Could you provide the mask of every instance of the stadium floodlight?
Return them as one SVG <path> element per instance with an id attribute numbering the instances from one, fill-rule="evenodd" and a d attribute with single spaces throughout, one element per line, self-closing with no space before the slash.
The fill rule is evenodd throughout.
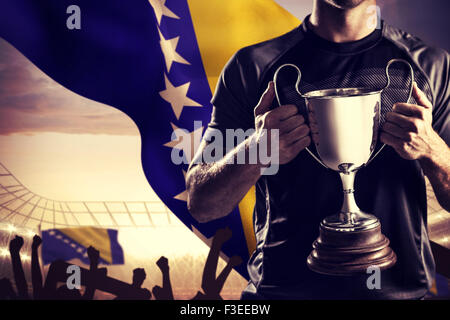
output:
<path id="1" fill-rule="evenodd" d="M 8 249 L 4 248 L 0 248 L 0 256 L 2 257 L 6 257 L 9 253 Z"/>
<path id="2" fill-rule="evenodd" d="M 17 230 L 17 229 L 14 225 L 10 224 L 7 226 L 7 229 L 10 234 L 11 233 L 16 232 Z"/>
<path id="3" fill-rule="evenodd" d="M 33 238 L 36 233 L 32 230 L 30 230 L 28 229 L 26 233 L 26 236 L 30 238 Z"/>
<path id="4" fill-rule="evenodd" d="M 25 254 L 20 254 L 21 259 L 24 261 L 29 261 L 31 259 L 29 255 Z"/>

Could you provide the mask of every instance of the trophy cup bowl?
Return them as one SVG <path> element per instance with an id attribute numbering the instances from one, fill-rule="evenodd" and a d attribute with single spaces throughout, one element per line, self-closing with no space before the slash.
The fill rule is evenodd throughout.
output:
<path id="1" fill-rule="evenodd" d="M 313 250 L 307 260 L 309 268 L 317 272 L 328 274 L 351 274 L 357 272 L 365 272 L 369 266 L 377 266 L 381 269 L 389 268 L 396 263 L 396 255 L 389 246 L 389 241 L 381 232 L 381 224 L 375 216 L 361 211 L 355 202 L 353 184 L 357 171 L 369 161 L 377 141 L 380 113 L 381 91 L 372 91 L 361 88 L 345 88 L 314 91 L 304 95 L 306 100 L 313 142 L 322 163 L 329 168 L 338 172 L 342 180 L 344 197 L 342 208 L 337 214 L 325 218 L 321 223 L 319 228 L 320 232 L 319 238 L 313 243 Z"/>
<path id="2" fill-rule="evenodd" d="M 297 91 L 305 100 L 308 114 L 307 118 L 310 126 L 312 139 L 318 155 L 306 148 L 312 157 L 325 167 L 339 173 L 343 187 L 343 203 L 339 212 L 322 220 L 319 227 L 319 236 L 313 244 L 313 249 L 307 260 L 307 264 L 310 269 L 316 272 L 329 275 L 351 275 L 357 273 L 365 273 L 370 266 L 375 266 L 383 270 L 391 267 L 395 264 L 397 259 L 395 253 L 389 246 L 389 239 L 381 233 L 381 223 L 376 216 L 362 211 L 356 204 L 354 196 L 354 179 L 358 170 L 369 163 L 383 149 L 384 145 L 373 155 L 377 141 L 380 121 L 381 105 L 381 92 L 390 85 L 388 70 L 391 64 L 397 62 L 405 63 L 409 66 L 412 78 L 414 79 L 413 69 L 406 60 L 392 59 L 386 66 L 387 85 L 381 89 L 357 88 L 342 88 L 311 91 L 305 94 L 301 94 L 298 88 L 301 76 L 300 70 L 294 65 L 289 64 L 279 67 L 274 76 L 275 90 L 277 101 L 281 105 L 277 89 L 277 79 L 279 71 L 285 66 L 294 67 L 298 73 L 297 82 L 295 86 Z M 412 92 L 412 80 L 409 92 L 409 98 Z"/>

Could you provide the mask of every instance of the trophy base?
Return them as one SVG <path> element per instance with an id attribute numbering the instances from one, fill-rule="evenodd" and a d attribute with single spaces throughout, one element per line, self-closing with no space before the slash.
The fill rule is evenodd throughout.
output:
<path id="1" fill-rule="evenodd" d="M 343 231 L 333 230 L 320 224 L 320 234 L 317 240 L 313 244 L 313 249 L 307 260 L 307 265 L 311 270 L 322 274 L 331 275 L 352 275 L 360 273 L 366 273 L 368 267 L 373 266 L 379 267 L 382 270 L 392 267 L 396 262 L 397 258 L 395 253 L 389 246 L 389 239 L 381 233 L 381 226 L 379 222 L 374 226 L 368 229 L 352 231 Z"/>

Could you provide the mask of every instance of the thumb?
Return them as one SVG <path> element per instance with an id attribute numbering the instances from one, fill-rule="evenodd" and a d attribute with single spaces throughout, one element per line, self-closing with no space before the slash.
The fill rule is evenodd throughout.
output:
<path id="1" fill-rule="evenodd" d="M 416 82 L 414 82 L 413 85 L 413 96 L 418 104 L 419 105 L 426 108 L 431 110 L 432 109 L 432 105 L 430 101 L 428 99 L 424 92 L 419 89 Z"/>
<path id="2" fill-rule="evenodd" d="M 255 117 L 259 115 L 263 114 L 270 110 L 271 105 L 273 100 L 275 96 L 274 84 L 273 81 L 270 81 L 266 90 L 262 95 L 257 105 L 254 110 Z"/>

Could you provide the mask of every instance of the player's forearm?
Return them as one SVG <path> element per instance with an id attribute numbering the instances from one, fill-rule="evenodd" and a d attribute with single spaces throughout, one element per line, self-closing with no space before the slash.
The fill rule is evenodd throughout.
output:
<path id="1" fill-rule="evenodd" d="M 226 216 L 229 213 L 237 206 L 239 202 L 260 177 L 263 166 L 258 164 L 242 164 L 236 164 L 237 157 L 240 152 L 245 152 L 247 158 L 250 145 L 253 137 L 251 136 L 227 154 L 224 158 L 217 162 L 210 164 L 200 164 L 192 168 L 188 173 L 186 181 L 186 185 L 188 193 L 188 206 L 189 210 L 195 219 L 200 222 L 206 222 Z"/>
<path id="2" fill-rule="evenodd" d="M 420 163 L 425 175 L 428 177 L 432 186 L 437 199 L 439 203 L 445 210 L 450 211 L 450 148 L 436 133 L 436 138 L 435 138 L 432 152 L 428 155 L 420 160 Z"/>

